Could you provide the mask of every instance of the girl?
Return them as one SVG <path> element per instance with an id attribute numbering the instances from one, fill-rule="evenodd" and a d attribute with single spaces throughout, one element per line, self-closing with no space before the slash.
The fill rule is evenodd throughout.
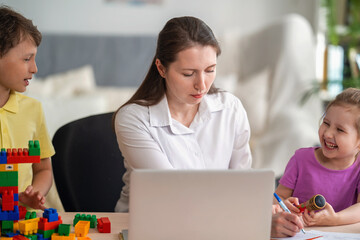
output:
<path id="1" fill-rule="evenodd" d="M 286 167 L 285 172 L 276 191 L 277 194 L 284 199 L 286 204 L 290 211 L 300 214 L 300 210 L 295 206 L 293 206 L 306 201 L 316 194 L 320 194 L 324 196 L 327 202 L 325 208 L 320 211 L 311 211 L 305 210 L 303 217 L 304 223 L 309 226 L 320 225 L 341 225 L 354 223 L 360 221 L 360 200 L 359 196 L 360 184 L 360 161 L 358 158 L 358 153 L 360 149 L 360 89 L 349 88 L 340 93 L 327 107 L 323 116 L 321 124 L 318 131 L 321 147 L 302 148 L 296 151 Z"/>

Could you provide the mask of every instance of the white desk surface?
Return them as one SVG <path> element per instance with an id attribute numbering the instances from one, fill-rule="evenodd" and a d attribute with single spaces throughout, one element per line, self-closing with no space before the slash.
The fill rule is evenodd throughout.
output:
<path id="1" fill-rule="evenodd" d="M 85 214 L 96 215 L 97 218 L 104 217 L 108 217 L 111 223 L 111 233 L 99 233 L 97 229 L 91 228 L 88 235 L 92 240 L 119 240 L 119 233 L 124 229 L 128 229 L 128 219 L 129 213 L 98 213 L 76 212 L 58 212 L 59 216 L 61 216 L 64 224 L 71 224 L 72 227 L 70 232 L 74 232 L 74 228 L 72 225 L 74 217 L 77 213 L 81 214 Z M 329 227 L 311 227 L 305 228 L 306 231 L 311 230 L 315 230 L 327 232 L 335 232 L 356 233 L 360 233 L 360 222 L 355 224 Z"/>

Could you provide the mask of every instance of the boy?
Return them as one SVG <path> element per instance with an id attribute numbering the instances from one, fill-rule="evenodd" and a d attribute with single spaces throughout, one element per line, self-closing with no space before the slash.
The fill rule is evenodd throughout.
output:
<path id="1" fill-rule="evenodd" d="M 45 120 L 41 104 L 36 100 L 18 93 L 25 91 L 32 77 L 37 71 L 37 67 L 35 61 L 37 50 L 42 38 L 41 34 L 30 20 L 6 6 L 0 6 L 0 148 L 28 148 L 28 140 L 39 140 L 41 152 L 41 159 L 40 163 L 28 164 L 18 164 L 19 177 L 18 181 L 19 191 L 19 201 L 31 208 L 44 210 L 45 197 L 52 185 L 52 170 L 50 157 L 55 153 L 46 127 Z"/>

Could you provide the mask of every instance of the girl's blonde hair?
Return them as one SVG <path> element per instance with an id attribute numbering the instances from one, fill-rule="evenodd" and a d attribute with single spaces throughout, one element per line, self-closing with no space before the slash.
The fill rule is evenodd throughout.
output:
<path id="1" fill-rule="evenodd" d="M 359 136 L 360 134 L 360 89 L 354 88 L 348 88 L 344 90 L 344 91 L 337 95 L 335 99 L 330 102 L 327 106 L 322 118 L 322 120 L 325 116 L 329 108 L 333 106 L 351 106 L 357 108 L 358 111 L 359 109 L 359 114 L 358 118 L 356 122 L 356 126 Z"/>

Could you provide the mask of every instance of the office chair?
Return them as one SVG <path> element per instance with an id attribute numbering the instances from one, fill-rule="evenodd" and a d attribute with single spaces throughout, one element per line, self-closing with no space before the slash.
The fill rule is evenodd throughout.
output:
<path id="1" fill-rule="evenodd" d="M 122 155 L 117 144 L 116 136 L 111 126 L 112 112 L 87 117 L 68 123 L 57 130 L 52 140 L 56 153 L 52 158 L 52 164 L 55 182 L 61 200 L 65 210 L 69 212 L 113 212 L 117 201 L 119 199 L 121 190 L 124 184 L 122 178 L 125 171 Z"/>

